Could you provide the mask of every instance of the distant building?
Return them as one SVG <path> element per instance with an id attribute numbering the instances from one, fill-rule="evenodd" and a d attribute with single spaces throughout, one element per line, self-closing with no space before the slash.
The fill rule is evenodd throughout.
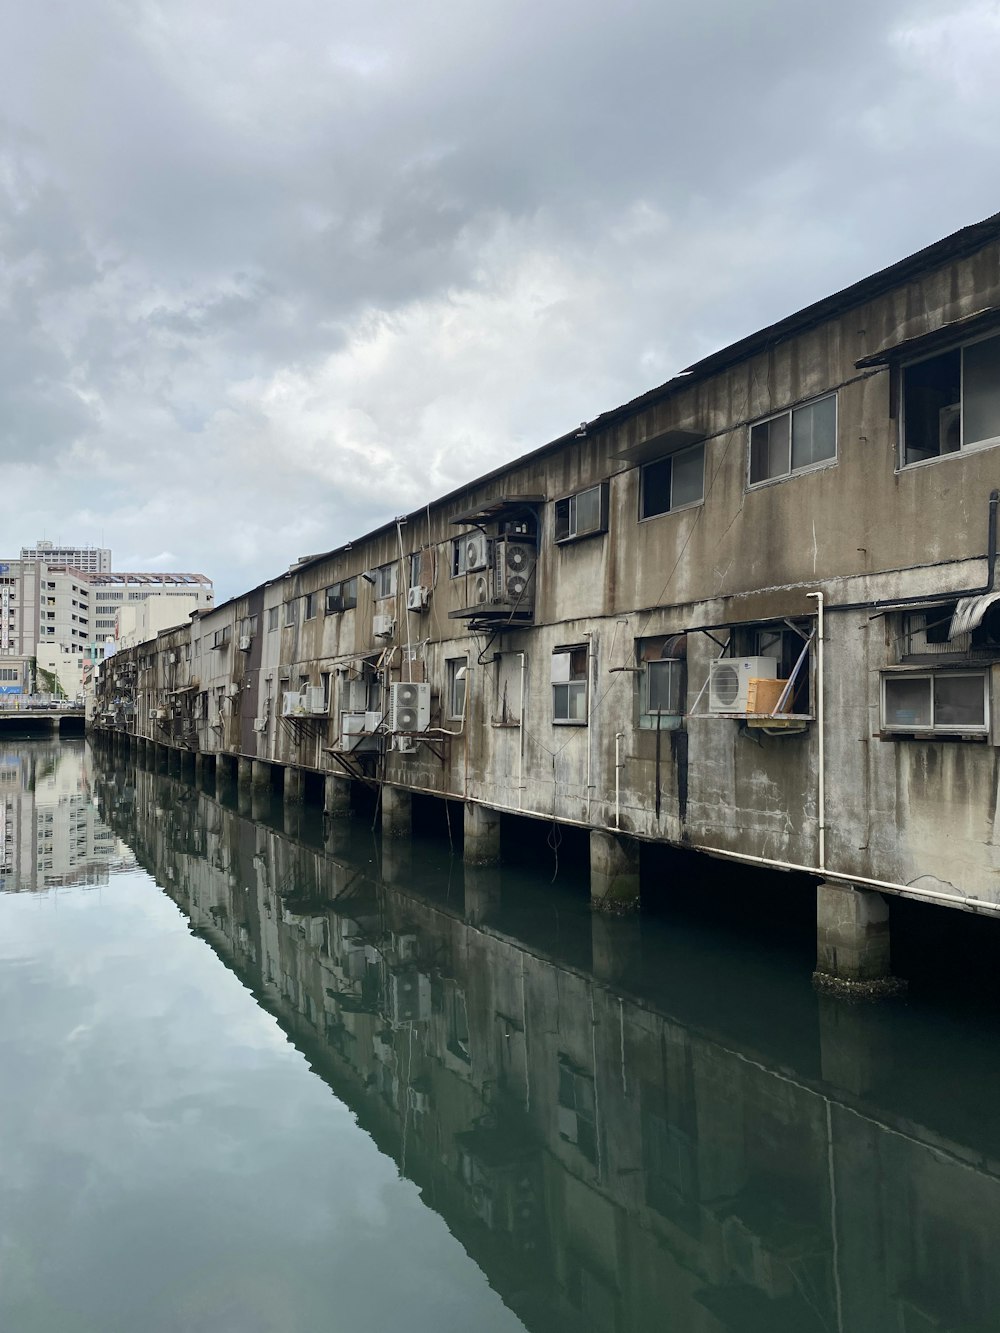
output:
<path id="1" fill-rule="evenodd" d="M 118 627 L 116 621 L 119 610 L 128 605 L 134 606 L 153 598 L 172 598 L 181 597 L 192 603 L 191 609 L 211 607 L 214 603 L 214 590 L 212 581 L 203 574 L 183 573 L 111 572 L 92 576 L 87 580 L 92 593 L 94 639 L 101 641 L 109 635 L 114 636 Z M 166 622 L 173 625 L 185 621 L 189 613 L 186 608 L 177 620 Z"/>
<path id="2" fill-rule="evenodd" d="M 40 561 L 50 565 L 59 565 L 94 573 L 104 573 L 111 571 L 112 561 L 111 549 L 91 546 L 74 546 L 60 545 L 47 540 L 40 540 L 32 547 L 22 547 L 20 553 L 20 561 Z"/>

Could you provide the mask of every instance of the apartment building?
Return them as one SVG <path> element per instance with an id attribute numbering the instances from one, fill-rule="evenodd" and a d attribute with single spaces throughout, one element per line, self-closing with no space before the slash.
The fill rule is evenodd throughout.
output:
<path id="1" fill-rule="evenodd" d="M 34 546 L 21 548 L 20 561 L 37 561 L 50 565 L 71 567 L 85 572 L 96 573 L 110 572 L 112 564 L 112 554 L 111 549 L 89 545 L 76 546 L 57 543 L 43 539 L 36 542 Z"/>
<path id="2" fill-rule="evenodd" d="M 1000 835 L 996 827 L 996 748 L 1000 743 L 1000 589 L 996 589 L 1000 346 L 1000 215 L 967 228 L 694 364 L 674 379 L 423 508 L 290 571 L 136 650 L 131 729 L 144 738 L 286 771 L 286 791 L 308 772 L 328 776 L 328 805 L 351 780 L 380 783 L 384 828 L 406 828 L 415 791 L 464 802 L 467 857 L 498 856 L 499 814 L 524 815 L 589 831 L 595 897 L 627 900 L 636 894 L 642 844 L 660 841 L 752 863 L 807 871 L 827 885 L 884 890 L 987 913 L 1000 908 Z M 99 725 L 121 725 L 106 678 Z"/>

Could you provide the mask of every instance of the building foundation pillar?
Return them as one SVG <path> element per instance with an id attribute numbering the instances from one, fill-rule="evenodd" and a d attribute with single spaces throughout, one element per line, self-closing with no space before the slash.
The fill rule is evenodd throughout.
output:
<path id="1" fill-rule="evenodd" d="M 881 996 L 899 991 L 905 985 L 891 975 L 889 909 L 884 897 L 875 891 L 859 888 L 849 883 L 826 881 L 817 886 L 817 964 L 813 979 L 818 988 L 832 992 L 858 996 Z"/>
<path id="2" fill-rule="evenodd" d="M 466 802 L 464 806 L 464 859 L 467 865 L 495 865 L 500 859 L 500 836 L 501 818 L 499 812 L 488 807 L 472 802 Z"/>
<path id="3" fill-rule="evenodd" d="M 253 776 L 253 761 L 246 757 L 241 756 L 236 759 L 237 779 L 237 783 L 240 788 L 248 787 L 251 785 Z"/>
<path id="4" fill-rule="evenodd" d="M 381 791 L 381 826 L 383 837 L 393 838 L 410 836 L 412 828 L 412 794 L 406 789 L 383 784 Z"/>
<path id="5" fill-rule="evenodd" d="M 595 910 L 618 914 L 638 910 L 640 891 L 639 845 L 632 838 L 600 830 L 591 830 L 590 839 L 591 904 Z"/>
<path id="6" fill-rule="evenodd" d="M 299 805 L 304 801 L 304 789 L 305 783 L 303 770 L 287 765 L 284 770 L 284 803 Z"/>
<path id="7" fill-rule="evenodd" d="M 333 817 L 349 816 L 351 812 L 351 780 L 331 774 L 326 774 L 324 784 L 324 814 Z"/>
<path id="8" fill-rule="evenodd" d="M 265 761 L 253 759 L 248 761 L 250 766 L 250 778 L 253 788 L 259 791 L 269 788 L 271 784 L 271 765 Z M 240 759 L 241 766 L 245 761 Z"/>

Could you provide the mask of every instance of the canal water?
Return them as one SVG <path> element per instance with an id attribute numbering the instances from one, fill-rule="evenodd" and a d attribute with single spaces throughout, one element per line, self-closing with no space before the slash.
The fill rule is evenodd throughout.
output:
<path id="1" fill-rule="evenodd" d="M 464 869 L 443 821 L 413 842 L 380 844 L 366 815 L 327 823 L 311 808 L 291 812 L 96 755 L 82 742 L 25 741 L 0 747 L 0 1328 L 7 1333 L 317 1333 L 336 1330 L 749 1333 L 973 1333 L 1000 1328 L 1000 1050 L 997 1008 L 914 988 L 906 1001 L 855 1007 L 813 993 L 811 939 L 790 909 L 784 933 L 690 910 L 690 872 L 659 916 L 609 922 L 588 912 L 585 876 L 553 838 L 502 872 Z"/>

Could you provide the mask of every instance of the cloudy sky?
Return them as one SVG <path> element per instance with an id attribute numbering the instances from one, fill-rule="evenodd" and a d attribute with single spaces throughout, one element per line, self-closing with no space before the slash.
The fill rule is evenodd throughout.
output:
<path id="1" fill-rule="evenodd" d="M 41 536 L 111 545 L 117 567 L 205 571 L 225 597 L 279 571 L 301 554 L 327 549 L 627 400 L 704 354 L 999 208 L 996 150 L 1000 125 L 1000 3 L 887 0 L 804 6 L 801 0 L 639 0 L 526 3 L 521 0 L 269 0 L 39 0 L 7 5 L 0 61 L 0 485 L 5 555 Z"/>

